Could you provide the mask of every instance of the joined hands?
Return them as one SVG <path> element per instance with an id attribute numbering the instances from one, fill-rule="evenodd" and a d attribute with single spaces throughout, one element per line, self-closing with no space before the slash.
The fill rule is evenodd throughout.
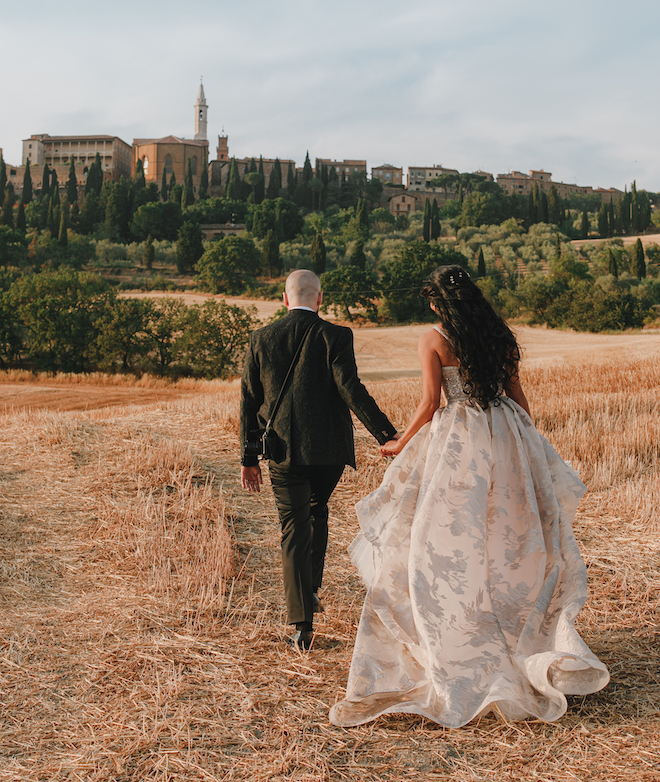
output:
<path id="1" fill-rule="evenodd" d="M 398 455 L 404 447 L 404 443 L 401 442 L 400 435 L 396 434 L 392 439 L 381 445 L 380 452 L 383 457 L 394 456 Z"/>

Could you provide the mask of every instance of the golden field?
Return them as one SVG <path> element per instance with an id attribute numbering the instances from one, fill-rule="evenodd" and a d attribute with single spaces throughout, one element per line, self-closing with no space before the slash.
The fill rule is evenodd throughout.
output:
<path id="1" fill-rule="evenodd" d="M 239 491 L 237 462 L 238 382 L 169 387 L 157 400 L 137 398 L 139 387 L 124 386 L 134 396 L 86 411 L 6 407 L 2 416 L 0 597 L 2 604 L 0 643 L 0 780 L 137 780 L 372 781 L 427 780 L 651 782 L 660 779 L 660 676 L 658 665 L 660 590 L 660 354 L 652 340 L 646 350 L 623 349 L 571 360 L 536 361 L 528 342 L 523 378 L 537 426 L 581 474 L 590 489 L 577 512 L 576 532 L 588 569 L 591 598 L 577 621 L 581 634 L 613 674 L 609 687 L 593 696 L 570 699 L 569 711 L 558 723 L 505 723 L 489 717 L 454 732 L 413 716 L 386 717 L 359 728 L 341 729 L 327 723 L 328 709 L 343 692 L 364 589 L 345 552 L 356 530 L 353 502 L 378 483 L 385 467 L 371 437 L 358 425 L 358 472 L 346 471 L 331 505 L 331 536 L 323 598 L 327 611 L 319 617 L 313 651 L 303 655 L 287 647 L 280 582 L 278 523 L 269 489 L 257 497 Z M 370 383 L 370 389 L 397 425 L 405 423 L 418 400 L 419 380 L 411 378 Z M 66 379 L 41 379 L 49 388 L 70 387 Z M 5 378 L 27 391 L 27 378 Z"/>

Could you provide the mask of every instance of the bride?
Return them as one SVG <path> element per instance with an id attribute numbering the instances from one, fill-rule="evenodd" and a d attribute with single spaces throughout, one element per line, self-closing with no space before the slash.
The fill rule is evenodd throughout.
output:
<path id="1" fill-rule="evenodd" d="M 356 504 L 361 531 L 351 546 L 351 555 L 368 588 L 357 634 L 345 699 L 332 706 L 330 720 L 341 727 L 362 724 L 384 714 L 405 712 L 422 715 L 444 726 L 456 728 L 491 710 L 509 719 L 557 720 L 567 709 L 566 694 L 585 695 L 606 686 L 609 673 L 578 635 L 573 623 L 587 596 L 586 574 L 571 525 L 585 486 L 535 429 L 518 375 L 519 350 L 514 336 L 461 266 L 442 266 L 433 272 L 422 290 L 440 322 L 420 338 L 419 353 L 422 370 L 422 400 L 401 438 L 381 446 L 383 456 L 397 456 L 385 473 L 381 487 Z M 447 405 L 440 408 L 443 390 Z"/>

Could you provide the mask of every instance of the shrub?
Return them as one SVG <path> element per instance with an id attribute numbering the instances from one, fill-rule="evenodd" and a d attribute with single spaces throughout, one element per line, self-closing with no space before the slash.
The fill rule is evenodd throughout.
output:
<path id="1" fill-rule="evenodd" d="M 323 301 L 321 309 L 324 313 L 331 309 L 339 316 L 340 315 L 350 321 L 353 317 L 349 307 L 366 309 L 367 317 L 375 318 L 376 314 L 375 300 L 378 294 L 374 289 L 375 283 L 375 278 L 370 272 L 351 265 L 347 265 L 321 275 L 321 284 L 323 292 Z"/>
<path id="2" fill-rule="evenodd" d="M 381 266 L 383 272 L 381 283 L 383 291 L 384 311 L 387 316 L 396 322 L 411 321 L 424 322 L 434 320 L 426 300 L 420 297 L 419 292 L 424 282 L 432 271 L 440 265 L 457 264 L 467 268 L 468 264 L 464 254 L 446 248 L 438 243 L 431 243 L 415 240 L 402 250 L 398 258 L 387 262 Z"/>
<path id="3" fill-rule="evenodd" d="M 248 238 L 235 236 L 229 236 L 211 242 L 196 265 L 197 276 L 196 281 L 199 287 L 214 294 L 225 293 L 236 294 L 242 292 L 248 282 L 255 278 L 260 265 L 260 255 L 252 240 Z"/>

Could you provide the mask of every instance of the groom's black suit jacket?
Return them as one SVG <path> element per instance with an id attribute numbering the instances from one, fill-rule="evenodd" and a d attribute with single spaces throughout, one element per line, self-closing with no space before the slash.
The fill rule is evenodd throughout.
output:
<path id="1" fill-rule="evenodd" d="M 353 426 L 349 410 L 353 411 L 381 445 L 397 432 L 358 378 L 353 345 L 353 335 L 350 329 L 324 321 L 311 311 L 293 309 L 283 318 L 252 333 L 242 378 L 240 426 L 241 448 L 250 430 L 264 429 L 296 350 L 311 323 L 311 328 L 291 376 L 273 424 L 281 446 L 278 461 L 282 466 L 307 465 L 355 465 Z M 256 456 L 246 456 L 242 451 L 242 464 L 249 467 L 257 464 Z"/>

